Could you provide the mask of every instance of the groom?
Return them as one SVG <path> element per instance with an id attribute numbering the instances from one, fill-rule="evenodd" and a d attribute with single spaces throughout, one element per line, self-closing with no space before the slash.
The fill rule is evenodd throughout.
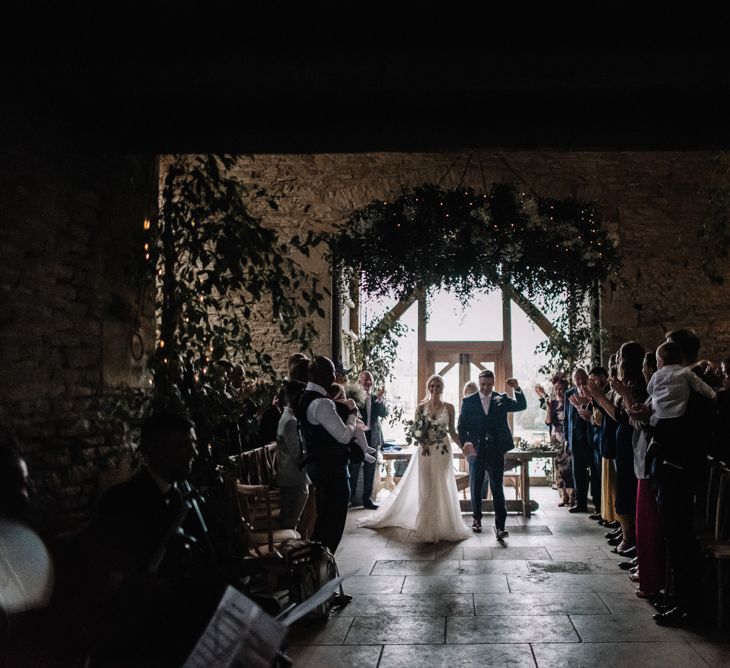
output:
<path id="1" fill-rule="evenodd" d="M 495 379 L 492 371 L 484 370 L 479 375 L 479 392 L 466 397 L 463 401 L 458 421 L 458 432 L 464 453 L 469 461 L 471 498 L 474 521 L 472 527 L 475 533 L 481 532 L 482 505 L 482 490 L 486 474 L 491 487 L 495 513 L 495 532 L 498 540 L 509 536 L 505 529 L 506 509 L 503 485 L 504 461 L 504 454 L 513 447 L 512 435 L 507 420 L 507 413 L 526 410 L 526 399 L 516 379 L 507 379 L 506 385 L 514 390 L 514 398 L 493 391 Z"/>

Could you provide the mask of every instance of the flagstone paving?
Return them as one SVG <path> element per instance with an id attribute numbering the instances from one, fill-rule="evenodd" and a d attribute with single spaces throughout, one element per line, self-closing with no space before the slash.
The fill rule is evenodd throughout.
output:
<path id="1" fill-rule="evenodd" d="M 341 573 L 357 573 L 347 578 L 344 589 L 354 597 L 351 603 L 322 624 L 297 623 L 290 633 L 288 653 L 296 666 L 323 668 L 489 667 L 605 666 L 640 665 L 644 668 L 659 667 L 730 666 L 730 631 L 718 632 L 710 621 L 703 629 L 662 629 L 652 621 L 653 607 L 634 595 L 634 586 L 616 564 L 623 560 L 609 550 L 602 535 L 607 531 L 583 515 L 572 515 L 557 507 L 557 493 L 547 488 L 532 488 L 532 496 L 542 506 L 528 519 L 511 514 L 506 523 L 511 535 L 500 545 L 491 531 L 489 514 L 483 520 L 485 532 L 458 543 L 421 544 L 409 532 L 395 527 L 378 532 L 357 528 L 357 521 L 371 512 L 360 509 L 350 511 L 345 535 L 336 556 Z"/>

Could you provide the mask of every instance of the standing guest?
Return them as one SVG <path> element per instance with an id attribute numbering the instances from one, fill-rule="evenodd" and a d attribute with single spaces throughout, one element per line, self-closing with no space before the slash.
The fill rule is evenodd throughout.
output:
<path id="1" fill-rule="evenodd" d="M 591 401 L 585 390 L 588 382 L 588 374 L 584 369 L 578 368 L 573 371 L 572 378 L 575 386 L 564 394 L 565 418 L 565 436 L 571 456 L 573 476 L 576 493 L 576 505 L 568 510 L 572 513 L 588 513 L 587 503 L 589 482 L 589 472 L 593 466 L 593 452 L 592 437 L 588 422 L 580 416 L 579 409 L 584 408 Z"/>
<path id="2" fill-rule="evenodd" d="M 467 381 L 464 385 L 462 393 L 462 399 L 467 397 L 478 392 L 479 390 L 477 383 L 473 381 Z"/>
<path id="3" fill-rule="evenodd" d="M 302 384 L 306 385 L 308 381 L 308 371 L 309 359 L 302 353 L 295 353 L 290 356 L 288 362 L 288 380 L 301 382 Z"/>
<path id="4" fill-rule="evenodd" d="M 593 460 L 591 470 L 591 484 L 596 511 L 590 518 L 603 524 L 604 520 L 601 513 L 602 505 L 602 442 L 606 436 L 606 431 L 604 422 L 605 416 L 596 402 L 591 401 L 586 410 L 590 413 L 586 416 L 591 426 L 591 432 L 593 444 Z M 604 367 L 598 366 L 591 369 L 589 373 L 589 383 L 598 383 L 603 387 L 608 386 L 608 372 Z"/>
<path id="5" fill-rule="evenodd" d="M 636 593 L 640 598 L 651 598 L 656 596 L 665 585 L 666 573 L 666 553 L 661 525 L 661 518 L 650 476 L 650 472 L 646 464 L 646 453 L 650 432 L 647 422 L 642 421 L 639 428 L 635 433 L 635 472 L 638 481 L 636 519 L 635 517 L 638 572 L 635 577 L 639 584 L 639 588 Z M 646 353 L 642 370 L 646 383 L 650 387 L 651 378 L 657 370 L 657 365 L 655 351 Z M 635 406 L 628 410 L 632 417 L 639 419 Z"/>
<path id="6" fill-rule="evenodd" d="M 283 414 L 283 407 L 280 403 L 280 393 L 273 397 L 271 403 L 261 416 L 258 429 L 258 443 L 259 447 L 263 446 L 276 441 L 278 424 Z"/>
<path id="7" fill-rule="evenodd" d="M 699 593 L 701 588 L 698 578 L 701 561 L 700 547 L 693 529 L 692 516 L 693 509 L 691 476 L 694 455 L 688 445 L 688 438 L 696 426 L 687 420 L 687 409 L 690 396 L 693 391 L 713 401 L 716 393 L 690 369 L 681 365 L 683 354 L 681 347 L 674 342 L 664 342 L 656 351 L 657 370 L 648 384 L 649 397 L 645 406 L 635 406 L 634 415 L 643 416 L 650 410 L 649 420 L 653 430 L 651 447 L 654 461 L 654 478 L 657 488 L 657 500 L 664 526 L 668 557 L 674 576 L 676 606 L 654 616 L 659 624 L 681 623 L 698 614 L 700 607 Z"/>
<path id="8" fill-rule="evenodd" d="M 302 384 L 295 381 L 286 381 L 279 395 L 279 400 L 283 408 L 282 416 L 278 424 L 276 436 L 277 450 L 277 482 L 281 497 L 281 509 L 279 517 L 279 525 L 281 529 L 296 529 L 309 494 L 308 489 L 310 482 L 306 472 L 298 467 L 303 457 L 303 450 L 299 434 L 298 422 L 294 412 L 304 388 Z"/>
<path id="9" fill-rule="evenodd" d="M 381 419 L 387 415 L 387 406 L 384 400 L 385 389 L 381 387 L 373 394 L 374 381 L 371 372 L 364 370 L 359 374 L 358 381 L 365 393 L 365 404 L 359 408 L 360 418 L 367 427 L 366 438 L 369 446 L 377 451 L 383 446 L 383 439 Z M 350 463 L 351 494 L 351 503 L 355 506 L 355 497 L 361 466 L 363 470 L 363 487 L 362 506 L 367 509 L 377 509 L 378 505 L 373 502 L 372 495 L 377 462 L 354 462 Z"/>
<path id="10" fill-rule="evenodd" d="M 374 463 L 376 460 L 373 454 L 377 451 L 368 445 L 366 436 L 367 428 L 361 419 L 358 418 L 356 425 L 355 437 L 350 444 L 350 461 L 364 461 L 368 463 Z M 328 390 L 328 395 L 335 403 L 338 415 L 345 422 L 349 414 L 350 406 L 346 394 L 345 389 L 341 384 L 333 383 Z M 358 448 L 360 452 L 352 449 Z"/>
<path id="11" fill-rule="evenodd" d="M 478 392 L 479 388 L 476 382 L 472 381 L 467 381 L 464 385 L 462 393 L 462 400 Z M 486 498 L 488 490 L 488 477 L 485 476 L 484 483 L 482 487 L 482 493 L 481 491 L 482 498 Z M 476 461 L 476 455 L 472 455 L 466 458 L 469 465 L 471 465 L 471 462 Z"/>
<path id="12" fill-rule="evenodd" d="M 614 416 L 617 422 L 616 439 L 616 496 L 615 507 L 622 530 L 623 540 L 614 550 L 623 556 L 635 557 L 635 528 L 637 481 L 634 469 L 634 426 L 628 411 L 631 406 L 647 399 L 646 384 L 642 370 L 645 352 L 642 346 L 636 342 L 623 343 L 617 356 L 618 368 L 618 377 L 610 382 L 617 395 Z"/>
<path id="13" fill-rule="evenodd" d="M 341 540 L 345 525 L 350 494 L 350 483 L 348 469 L 348 446 L 355 433 L 358 412 L 354 401 L 350 400 L 350 414 L 344 423 L 338 415 L 335 404 L 327 395 L 326 388 L 333 384 L 335 373 L 334 365 L 329 358 L 317 356 L 309 364 L 308 374 L 310 379 L 300 400 L 296 412 L 305 442 L 307 455 L 313 459 L 307 471 L 316 489 L 317 517 L 311 540 L 321 541 L 334 553 Z"/>
<path id="14" fill-rule="evenodd" d="M 707 458 L 712 442 L 712 428 L 715 409 L 712 401 L 697 392 L 692 392 L 687 403 L 686 423 L 692 425 L 691 432 L 687 434 L 691 443 L 692 461 L 687 463 L 690 468 L 695 497 L 695 506 L 698 513 L 704 512 L 707 487 L 707 481 L 709 474 L 709 463 Z M 700 339 L 692 329 L 681 329 L 666 333 L 666 341 L 675 343 L 680 347 L 682 356 L 681 365 L 687 367 L 709 385 L 712 385 L 712 378 L 708 378 L 705 368 L 697 362 L 701 345 Z"/>
<path id="15" fill-rule="evenodd" d="M 556 483 L 561 495 L 561 500 L 558 506 L 562 507 L 566 506 L 571 507 L 575 505 L 575 493 L 572 469 L 572 461 L 564 433 L 565 407 L 564 402 L 565 394 L 568 389 L 568 382 L 561 376 L 557 375 L 553 379 L 553 385 L 552 398 L 549 397 L 541 385 L 537 385 L 535 389 L 540 399 L 540 406 L 546 410 L 545 422 L 548 426 L 551 440 L 556 442 L 560 453 L 555 457 L 556 473 Z"/>
<path id="16" fill-rule="evenodd" d="M 721 363 L 720 367 L 722 374 L 722 386 L 717 392 L 715 407 L 715 413 L 713 447 L 712 455 L 725 463 L 730 463 L 730 358 L 725 358 Z"/>

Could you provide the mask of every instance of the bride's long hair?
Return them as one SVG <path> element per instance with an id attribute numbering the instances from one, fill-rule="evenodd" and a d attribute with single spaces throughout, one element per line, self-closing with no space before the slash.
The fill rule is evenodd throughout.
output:
<path id="1" fill-rule="evenodd" d="M 445 389 L 445 384 L 444 380 L 442 376 L 438 374 L 434 374 L 429 376 L 426 382 L 426 394 L 424 397 L 423 401 L 426 402 L 430 401 L 431 397 L 431 393 L 429 387 L 432 381 L 437 380 L 441 383 L 442 390 Z"/>

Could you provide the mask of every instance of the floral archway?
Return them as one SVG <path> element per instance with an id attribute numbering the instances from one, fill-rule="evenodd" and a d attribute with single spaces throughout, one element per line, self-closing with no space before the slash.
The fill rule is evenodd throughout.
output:
<path id="1" fill-rule="evenodd" d="M 541 345 L 552 366 L 563 366 L 586 358 L 590 348 L 595 361 L 599 324 L 589 305 L 597 293 L 598 285 L 621 266 L 617 245 L 604 225 L 598 204 L 573 198 L 561 199 L 534 196 L 506 183 L 493 183 L 486 193 L 463 187 L 444 189 L 428 183 L 402 192 L 391 201 L 377 200 L 354 212 L 336 231 L 331 240 L 334 262 L 345 275 L 358 277 L 365 292 L 378 297 L 393 296 L 405 302 L 426 291 L 442 288 L 455 293 L 465 306 L 476 291 L 507 289 L 534 320 L 545 308 L 561 314 L 554 320 L 548 341 Z M 376 337 L 386 335 L 393 318 L 371 333 Z"/>

